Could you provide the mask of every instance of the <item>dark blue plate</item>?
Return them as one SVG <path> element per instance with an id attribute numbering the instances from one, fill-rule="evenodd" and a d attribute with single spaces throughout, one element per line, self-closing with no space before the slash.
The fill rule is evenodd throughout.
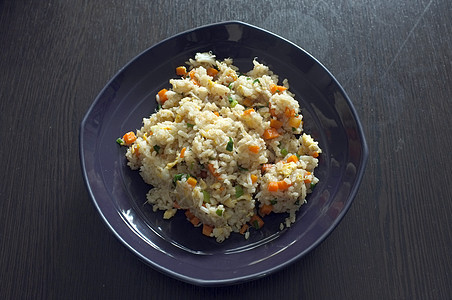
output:
<path id="1" fill-rule="evenodd" d="M 163 41 L 141 53 L 116 74 L 101 92 L 88 111 L 81 124 L 80 139 L 80 155 L 84 178 L 94 204 L 106 224 L 121 242 L 145 262 L 161 272 L 186 282 L 206 286 L 233 284 L 265 276 L 282 268 L 302 257 L 324 240 L 346 213 L 357 191 L 365 169 L 368 151 L 361 124 L 350 100 L 335 78 L 314 58 L 296 45 L 272 33 L 244 23 L 232 21 L 200 27 L 177 35 Z M 156 108 L 155 95 L 162 87 L 169 87 L 169 79 L 175 77 L 175 68 L 197 53 L 212 50 L 219 60 L 230 56 L 241 71 L 251 70 L 253 57 L 267 65 L 282 79 L 288 78 L 291 89 L 300 104 L 304 118 L 305 130 L 316 139 L 323 150 L 315 175 L 321 180 L 312 194 L 308 196 L 308 203 L 300 209 L 296 223 L 280 232 L 279 225 L 286 216 L 273 214 L 266 217 L 264 229 L 257 231 L 252 230 L 248 241 L 241 234 L 234 234 L 222 244 L 201 234 L 201 228 L 196 228 L 187 222 L 182 212 L 178 212 L 172 220 L 163 220 L 161 212 L 152 212 L 151 206 L 144 204 L 149 187 L 143 181 L 137 171 L 132 171 L 126 166 L 125 149 L 116 145 L 115 140 L 124 133 L 141 127 L 142 118 L 150 115 Z"/>

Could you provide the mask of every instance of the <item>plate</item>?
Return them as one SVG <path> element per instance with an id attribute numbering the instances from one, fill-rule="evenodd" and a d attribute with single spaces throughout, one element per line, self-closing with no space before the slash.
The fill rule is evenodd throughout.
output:
<path id="1" fill-rule="evenodd" d="M 83 174 L 87 188 L 94 204 L 104 222 L 119 240 L 142 260 L 157 270 L 180 280 L 202 286 L 217 286 L 234 284 L 266 276 L 296 261 L 320 244 L 332 231 L 344 216 L 352 202 L 364 173 L 368 151 L 362 128 L 354 107 L 343 89 L 327 69 L 313 57 L 295 44 L 270 32 L 242 22 L 232 21 L 204 26 L 178 34 L 151 47 L 133 59 L 114 76 L 97 97 L 81 123 L 80 134 L 80 155 Z M 118 147 L 115 140 L 125 132 L 141 128 L 142 117 L 148 117 L 156 108 L 155 94 L 164 87 L 169 87 L 169 78 L 175 78 L 175 68 L 183 64 L 196 53 L 213 50 L 219 60 L 229 57 L 234 58 L 234 64 L 244 71 L 252 70 L 252 61 L 255 56 L 283 79 L 288 78 L 291 91 L 299 102 L 304 117 L 305 131 L 313 136 L 323 150 L 316 173 L 320 181 L 298 213 L 296 222 L 289 228 L 279 231 L 279 225 L 286 216 L 282 214 L 272 214 L 266 217 L 263 229 L 252 232 L 248 241 L 241 234 L 234 234 L 222 243 L 217 243 L 215 239 L 203 236 L 200 228 L 195 228 L 187 222 L 182 212 L 178 212 L 171 220 L 164 220 L 161 212 L 153 212 L 150 205 L 144 205 L 149 186 L 144 183 L 137 171 L 130 170 L 126 164 L 125 147 Z"/>

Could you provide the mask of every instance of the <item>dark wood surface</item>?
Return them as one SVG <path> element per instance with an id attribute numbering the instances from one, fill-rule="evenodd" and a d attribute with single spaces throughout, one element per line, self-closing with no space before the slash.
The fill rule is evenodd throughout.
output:
<path id="1" fill-rule="evenodd" d="M 449 0 L 419 0 L 247 1 L 84 1 L 80 0 L 28 1 L 0 0 L 0 183 L 0 299 L 39 299 L 113 299 L 118 298 L 141 299 L 337 299 L 452 299 L 451 229 L 452 225 L 451 127 L 452 91 L 452 6 Z M 114 237 L 104 225 L 90 200 L 81 175 L 78 137 L 80 122 L 96 96 L 111 77 L 133 57 L 164 38 L 200 25 L 232 19 L 244 21 L 272 31 L 298 44 L 319 59 L 343 85 L 355 105 L 364 127 L 370 150 L 368 167 L 359 192 L 349 212 L 329 238 L 307 256 L 284 269 L 263 279 L 229 287 L 203 288 L 180 282 L 159 273 L 140 261 Z"/>

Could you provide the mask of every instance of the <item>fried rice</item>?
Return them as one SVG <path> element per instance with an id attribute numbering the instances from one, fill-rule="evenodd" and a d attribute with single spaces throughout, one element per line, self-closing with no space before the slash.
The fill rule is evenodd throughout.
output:
<path id="1" fill-rule="evenodd" d="M 270 213 L 287 213 L 288 217 L 280 227 L 288 226 L 295 221 L 296 213 L 319 180 L 313 173 L 318 164 L 318 156 L 322 151 L 310 135 L 303 132 L 303 122 L 299 104 L 290 91 L 287 79 L 278 85 L 279 78 L 268 67 L 254 59 L 253 69 L 246 73 L 240 73 L 230 57 L 221 61 L 210 53 L 198 53 L 183 66 L 176 68 L 177 79 L 169 79 L 171 88 L 162 90 L 155 96 L 159 109 L 143 121 L 142 128 L 119 141 L 128 147 L 126 154 L 129 167 L 139 171 L 144 181 L 152 186 L 146 196 L 154 211 L 164 210 L 163 219 L 170 219 L 181 209 L 193 225 L 202 227 L 201 232 L 221 242 L 230 236 L 231 232 L 239 232 L 248 238 L 251 227 L 258 228 L 264 226 L 265 216 Z"/>

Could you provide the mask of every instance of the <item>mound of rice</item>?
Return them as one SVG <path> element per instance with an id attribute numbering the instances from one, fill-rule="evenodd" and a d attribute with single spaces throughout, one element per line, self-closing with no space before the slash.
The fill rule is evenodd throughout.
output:
<path id="1" fill-rule="evenodd" d="M 153 186 L 147 194 L 147 202 L 153 206 L 153 211 L 164 210 L 164 219 L 169 219 L 180 209 L 185 211 L 188 219 L 196 226 L 201 226 L 204 234 L 215 238 L 219 242 L 229 237 L 231 232 L 239 232 L 249 238 L 249 225 L 258 228 L 263 225 L 262 216 L 269 213 L 289 213 L 284 225 L 288 226 L 295 221 L 295 214 L 319 179 L 314 176 L 314 170 L 318 163 L 317 157 L 321 152 L 317 142 L 303 132 L 302 116 L 299 112 L 299 105 L 290 92 L 287 80 L 278 86 L 278 77 L 266 66 L 254 60 L 254 68 L 246 74 L 240 73 L 231 60 L 218 61 L 212 53 L 197 53 L 195 57 L 187 62 L 187 67 L 181 66 L 175 70 L 180 77 L 169 81 L 172 88 L 162 90 L 155 96 L 160 108 L 148 118 L 143 118 L 143 125 L 132 140 L 123 142 L 128 146 L 126 154 L 130 168 L 139 171 L 145 182 Z"/>

